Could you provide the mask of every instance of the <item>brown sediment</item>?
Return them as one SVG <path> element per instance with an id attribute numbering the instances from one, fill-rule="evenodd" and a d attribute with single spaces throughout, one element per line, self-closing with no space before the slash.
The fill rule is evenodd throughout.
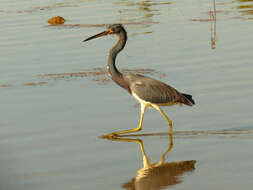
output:
<path id="1" fill-rule="evenodd" d="M 215 21 L 211 18 L 202 18 L 204 19 L 200 18 L 194 18 L 190 19 L 190 21 L 197 22 L 212 22 Z M 229 19 L 239 19 L 243 20 L 248 19 L 243 17 L 245 15 L 240 16 L 240 15 L 237 16 L 233 16 L 226 18 Z M 210 14 L 210 11 L 207 13 Z"/>
<path id="2" fill-rule="evenodd" d="M 0 84 L 0 87 L 11 87 L 11 85 L 7 84 Z"/>
<path id="3" fill-rule="evenodd" d="M 111 24 L 113 23 L 108 23 L 106 24 L 71 24 L 57 25 L 57 27 L 71 28 L 75 28 L 90 27 L 106 27 L 110 25 Z M 160 22 L 147 21 L 144 21 L 140 22 L 125 22 L 121 24 L 128 25 L 134 25 L 149 24 L 157 24 Z M 49 26 L 51 26 L 50 24 Z"/>
<path id="4" fill-rule="evenodd" d="M 24 86 L 41 86 L 46 84 L 49 82 L 42 81 L 40 82 L 35 83 L 37 82 L 25 83 L 24 82 Z"/>
<path id="5" fill-rule="evenodd" d="M 40 78 L 55 79 L 65 78 L 72 77 L 83 77 L 87 76 L 87 73 L 83 72 L 79 72 L 75 73 L 58 73 L 44 74 L 40 74 L 36 76 Z"/>
<path id="6" fill-rule="evenodd" d="M 89 27 L 105 27 L 110 24 L 65 24 L 63 25 L 59 25 L 59 27 L 70 28 L 74 28 Z"/>
<path id="7" fill-rule="evenodd" d="M 94 68 L 91 70 L 84 71 L 80 72 L 64 73 L 58 73 L 40 74 L 36 76 L 39 78 L 50 80 L 64 79 L 64 80 L 69 82 L 75 78 L 92 77 L 93 79 L 91 80 L 99 84 L 105 84 L 110 81 L 110 80 L 105 77 L 106 72 L 104 68 Z"/>
<path id="8" fill-rule="evenodd" d="M 92 80 L 97 83 L 102 85 L 111 81 L 107 78 L 103 77 L 104 78 L 97 78 Z"/>
<path id="9" fill-rule="evenodd" d="M 235 12 L 234 11 L 226 10 L 221 10 L 217 11 L 218 10 L 214 11 L 209 11 L 203 12 L 203 14 L 207 14 L 208 15 L 213 14 L 217 14 L 215 13 L 220 14 L 227 15 L 227 18 L 226 19 L 243 19 L 241 20 L 250 19 L 252 18 L 247 18 L 243 16 L 246 16 L 253 15 L 253 11 L 249 10 L 251 11 L 246 11 L 245 13 L 242 11 L 238 11 L 242 14 L 234 16 L 235 14 Z M 207 18 L 193 18 L 191 19 L 190 20 L 190 21 L 199 22 L 213 22 L 213 19 Z M 224 16 L 223 18 L 220 19 L 225 19 Z"/>
<path id="10" fill-rule="evenodd" d="M 147 6 L 160 5 L 165 5 L 172 4 L 172 2 L 153 2 L 151 1 L 137 2 L 121 1 L 120 2 L 116 2 L 116 4 L 120 5 L 129 6 L 134 6 L 138 5 L 141 6 L 145 6 L 149 7 Z"/>
<path id="11" fill-rule="evenodd" d="M 64 24 L 65 20 L 66 21 L 63 17 L 59 16 L 55 16 L 57 17 L 54 17 L 48 20 L 48 23 L 52 24 L 50 25 L 55 25 Z"/>
<path id="12" fill-rule="evenodd" d="M 43 79 L 51 80 L 64 79 L 69 81 L 72 79 L 70 78 L 75 78 L 92 77 L 92 81 L 93 81 L 99 84 L 105 84 L 111 81 L 110 79 L 106 77 L 107 71 L 106 72 L 105 68 L 92 68 L 94 69 L 79 72 L 65 73 L 57 73 L 41 74 L 37 75 L 38 78 Z M 157 71 L 156 71 L 153 69 L 145 69 L 142 68 L 138 69 L 121 69 L 122 72 L 125 73 L 144 74 L 155 75 L 161 78 L 166 76 L 167 75 Z"/>
<path id="13" fill-rule="evenodd" d="M 208 19 L 201 19 L 193 18 L 195 19 L 191 19 L 191 21 L 204 22 L 212 22 L 214 20 L 210 18 Z"/>

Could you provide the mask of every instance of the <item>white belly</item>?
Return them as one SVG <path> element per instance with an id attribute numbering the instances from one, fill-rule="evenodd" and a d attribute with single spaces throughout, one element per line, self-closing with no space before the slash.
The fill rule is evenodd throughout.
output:
<path id="1" fill-rule="evenodd" d="M 138 95 L 133 92 L 132 91 L 132 95 L 139 103 L 149 107 L 153 105 L 152 104 L 151 102 L 148 102 L 144 100 L 139 97 L 138 96 Z"/>

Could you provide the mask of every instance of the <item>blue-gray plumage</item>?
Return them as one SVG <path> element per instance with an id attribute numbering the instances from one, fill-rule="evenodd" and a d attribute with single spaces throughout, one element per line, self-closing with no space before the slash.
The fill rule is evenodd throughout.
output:
<path id="1" fill-rule="evenodd" d="M 124 47 L 126 43 L 127 39 L 127 34 L 124 28 L 121 24 L 113 24 L 108 27 L 106 31 L 93 36 L 86 39 L 84 42 L 95 38 L 103 36 L 112 34 L 116 34 L 118 38 L 116 43 L 108 53 L 107 62 L 107 66 L 108 74 L 112 80 L 116 82 L 120 86 L 128 91 L 141 105 L 141 113 L 140 122 L 138 128 L 122 131 L 112 133 L 106 136 L 111 138 L 121 134 L 133 132 L 141 130 L 142 126 L 143 118 L 146 107 L 152 107 L 158 110 L 163 116 L 167 121 L 170 128 L 170 134 L 172 134 L 172 123 L 169 119 L 160 108 L 160 106 L 168 106 L 178 104 L 184 104 L 192 107 L 195 103 L 191 95 L 187 94 L 181 93 L 174 88 L 162 82 L 152 78 L 137 74 L 123 74 L 119 72 L 115 65 L 116 56 Z"/>
<path id="2" fill-rule="evenodd" d="M 130 92 L 134 92 L 136 94 L 142 99 L 148 102 L 154 103 L 157 104 L 176 103 L 180 103 L 185 104 L 191 106 L 194 104 L 193 100 L 192 100 L 190 95 L 183 94 L 179 92 L 174 88 L 162 82 L 149 77 L 144 76 L 140 75 L 128 74 L 122 77 L 126 78 L 125 79 L 129 84 Z"/>

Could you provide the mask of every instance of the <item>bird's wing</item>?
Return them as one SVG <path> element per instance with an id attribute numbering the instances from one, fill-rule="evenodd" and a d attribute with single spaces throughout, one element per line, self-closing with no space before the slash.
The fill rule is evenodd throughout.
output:
<path id="1" fill-rule="evenodd" d="M 160 104 L 165 103 L 184 103 L 182 94 L 179 92 L 174 88 L 162 82 L 149 77 L 147 77 L 140 75 L 129 75 L 127 77 L 129 81 L 131 93 L 135 93 L 138 97 L 148 102 Z"/>

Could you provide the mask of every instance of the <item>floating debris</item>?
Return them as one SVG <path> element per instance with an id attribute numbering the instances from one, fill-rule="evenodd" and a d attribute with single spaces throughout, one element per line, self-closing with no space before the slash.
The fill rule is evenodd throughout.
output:
<path id="1" fill-rule="evenodd" d="M 66 20 L 62 17 L 61 16 L 57 16 L 55 17 L 54 17 L 48 20 L 48 24 L 49 23 L 52 25 L 57 25 L 64 24 Z"/>

